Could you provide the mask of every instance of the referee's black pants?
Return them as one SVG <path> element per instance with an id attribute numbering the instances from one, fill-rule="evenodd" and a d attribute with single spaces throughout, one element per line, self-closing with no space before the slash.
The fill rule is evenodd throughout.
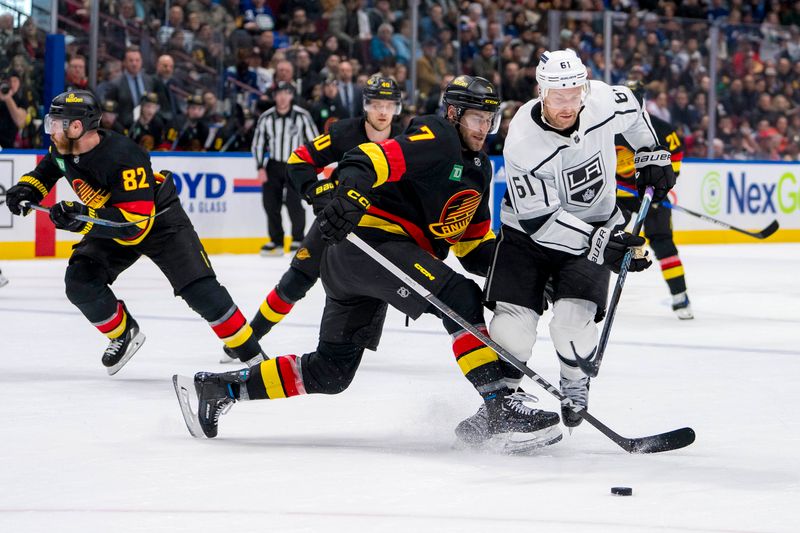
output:
<path id="1" fill-rule="evenodd" d="M 288 186 L 287 177 L 287 163 L 269 160 L 266 167 L 267 175 L 267 181 L 262 186 L 262 199 L 267 219 L 267 227 L 269 236 L 272 241 L 282 248 L 284 240 L 284 229 L 282 223 L 281 210 L 284 203 L 284 191 L 285 193 L 285 201 L 292 227 L 291 233 L 293 241 L 301 242 L 304 237 L 306 218 L 300 195 L 292 187 Z"/>

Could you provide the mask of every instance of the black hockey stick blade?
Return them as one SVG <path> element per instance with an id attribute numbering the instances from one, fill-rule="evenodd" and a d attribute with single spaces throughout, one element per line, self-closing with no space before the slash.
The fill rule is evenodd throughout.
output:
<path id="1" fill-rule="evenodd" d="M 646 437 L 628 439 L 627 445 L 621 446 L 631 453 L 642 454 L 656 453 L 680 449 L 691 445 L 695 440 L 695 433 L 692 428 L 686 427 L 657 435 Z"/>
<path id="2" fill-rule="evenodd" d="M 780 227 L 778 222 L 776 219 L 761 231 L 756 233 L 750 233 L 755 237 L 761 239 L 765 239 L 774 234 Z"/>

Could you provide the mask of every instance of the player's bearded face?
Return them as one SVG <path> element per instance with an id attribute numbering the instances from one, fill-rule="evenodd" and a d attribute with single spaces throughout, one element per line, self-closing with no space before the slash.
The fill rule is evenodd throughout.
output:
<path id="1" fill-rule="evenodd" d="M 549 89 L 543 99 L 543 110 L 546 121 L 552 126 L 557 129 L 565 129 L 574 125 L 581 107 L 583 92 L 583 87 L 576 87 L 567 89 Z"/>
<path id="2" fill-rule="evenodd" d="M 494 114 L 490 112 L 471 109 L 466 109 L 459 121 L 461 127 L 459 129 L 461 137 L 464 143 L 470 150 L 477 151 L 482 148 L 488 134 L 491 129 L 495 118 Z"/>

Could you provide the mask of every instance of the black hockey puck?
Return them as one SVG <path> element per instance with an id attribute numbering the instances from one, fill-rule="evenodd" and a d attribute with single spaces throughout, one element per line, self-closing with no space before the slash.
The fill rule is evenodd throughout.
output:
<path id="1" fill-rule="evenodd" d="M 632 488 L 630 487 L 612 487 L 611 489 L 611 493 L 615 495 L 624 496 L 631 496 L 632 494 Z"/>

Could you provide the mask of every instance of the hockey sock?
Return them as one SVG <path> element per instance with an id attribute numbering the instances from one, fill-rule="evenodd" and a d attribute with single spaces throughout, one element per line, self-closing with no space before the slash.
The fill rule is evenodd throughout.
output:
<path id="1" fill-rule="evenodd" d="M 129 316 L 123 302 L 118 301 L 114 313 L 109 317 L 104 320 L 92 323 L 99 331 L 111 339 L 115 339 L 121 336 L 126 332 L 130 321 Z"/>
<path id="2" fill-rule="evenodd" d="M 459 366 L 466 377 L 484 398 L 495 395 L 498 390 L 502 390 L 506 388 L 499 359 L 496 353 L 466 330 L 461 330 L 451 335 L 453 351 Z M 484 324 L 476 327 L 483 333 L 489 335 Z"/>
<path id="3" fill-rule="evenodd" d="M 236 355 L 241 361 L 246 361 L 260 354 L 261 350 L 251 328 L 247 323 L 245 317 L 234 303 L 224 315 L 217 320 L 208 322 L 215 333 Z"/>
<path id="4" fill-rule="evenodd" d="M 275 287 L 268 295 L 260 307 L 258 312 L 251 322 L 250 326 L 256 339 L 260 339 L 270 331 L 274 325 L 281 321 L 293 308 L 294 302 L 290 301 L 280 295 L 278 287 Z"/>
<path id="5" fill-rule="evenodd" d="M 684 269 L 681 261 L 678 255 L 673 255 L 660 260 L 660 265 L 664 279 L 668 285 L 671 294 L 678 294 L 686 291 L 686 286 L 684 274 Z"/>
<path id="6" fill-rule="evenodd" d="M 287 355 L 261 362 L 250 369 L 250 376 L 246 383 L 247 394 L 250 400 L 263 399 L 277 399 L 306 394 L 300 366 L 300 358 L 295 355 Z"/>

